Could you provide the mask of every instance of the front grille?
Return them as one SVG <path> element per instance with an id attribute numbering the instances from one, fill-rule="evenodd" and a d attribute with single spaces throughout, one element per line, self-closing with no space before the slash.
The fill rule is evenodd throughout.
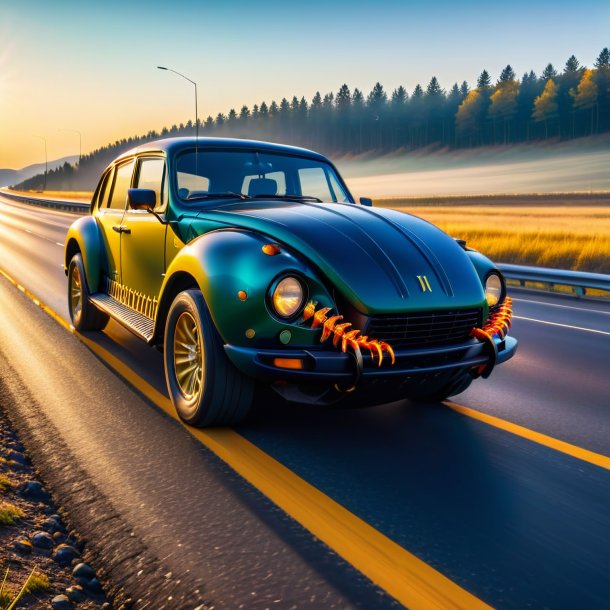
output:
<path id="1" fill-rule="evenodd" d="M 467 339 L 469 334 L 474 327 L 481 325 L 482 309 L 469 309 L 464 310 L 417 312 L 391 316 L 376 316 L 371 318 L 364 333 L 372 339 L 388 342 L 395 350 L 430 346 L 435 346 L 458 343 Z"/>

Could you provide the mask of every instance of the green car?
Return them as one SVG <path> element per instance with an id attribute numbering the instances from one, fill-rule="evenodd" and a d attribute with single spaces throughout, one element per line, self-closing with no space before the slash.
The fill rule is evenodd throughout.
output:
<path id="1" fill-rule="evenodd" d="M 288 401 L 315 404 L 371 405 L 404 398 L 435 402 L 465 390 L 476 377 L 487 377 L 495 365 L 513 356 L 518 342 L 507 335 L 512 310 L 501 272 L 488 259 L 420 218 L 393 210 L 373 208 L 368 198 L 356 203 L 333 164 L 316 152 L 269 143 L 233 139 L 177 138 L 147 143 L 120 156 L 104 171 L 91 202 L 90 214 L 73 222 L 66 239 L 65 258 L 70 316 L 77 331 L 101 330 L 111 317 L 148 343 L 163 350 L 168 392 L 182 420 L 200 426 L 236 424 L 249 412 L 256 385 L 268 385 Z"/>

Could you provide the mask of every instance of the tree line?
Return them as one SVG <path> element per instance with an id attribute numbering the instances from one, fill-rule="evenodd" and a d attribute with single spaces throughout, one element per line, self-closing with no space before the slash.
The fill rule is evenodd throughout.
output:
<path id="1" fill-rule="evenodd" d="M 571 139 L 610 131 L 610 50 L 604 47 L 590 69 L 582 65 L 573 54 L 560 71 L 549 63 L 539 76 L 533 71 L 527 72 L 519 79 L 510 65 L 503 68 L 495 84 L 487 70 L 482 70 L 473 89 L 466 81 L 454 84 L 447 92 L 434 75 L 425 88 L 418 84 L 410 94 L 402 85 L 388 93 L 380 82 L 366 95 L 356 87 L 353 91 L 344 83 L 336 92 L 316 93 L 310 101 L 296 97 L 246 106 L 200 121 L 199 135 L 264 139 L 310 148 L 332 155 L 410 151 L 430 146 L 456 148 L 515 143 L 549 139 Z M 49 173 L 47 179 L 48 188 L 79 189 L 93 187 L 103 168 L 120 153 L 141 143 L 162 137 L 195 135 L 195 122 L 189 122 L 117 141 L 82 157 L 77 169 L 67 164 Z M 42 188 L 43 176 L 37 176 L 19 184 L 18 188 L 33 189 Z"/>

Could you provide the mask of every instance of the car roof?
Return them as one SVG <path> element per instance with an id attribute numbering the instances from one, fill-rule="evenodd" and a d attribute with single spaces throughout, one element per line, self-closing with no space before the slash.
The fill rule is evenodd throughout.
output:
<path id="1" fill-rule="evenodd" d="M 307 149 L 291 146 L 268 142 L 235 138 L 187 137 L 176 137 L 156 140 L 144 143 L 121 154 L 116 160 L 142 153 L 151 152 L 164 152 L 170 155 L 184 148 L 193 148 L 196 144 L 199 149 L 253 149 L 270 152 L 304 156 L 321 160 L 328 161 L 323 155 Z"/>

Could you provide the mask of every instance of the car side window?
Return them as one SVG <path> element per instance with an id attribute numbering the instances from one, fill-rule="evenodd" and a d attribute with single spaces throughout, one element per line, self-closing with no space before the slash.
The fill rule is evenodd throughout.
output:
<path id="1" fill-rule="evenodd" d="M 350 201 L 347 194 L 344 189 L 340 184 L 335 174 L 331 172 L 327 172 L 326 176 L 327 176 L 329 187 L 335 196 L 334 201 L 338 201 L 342 203 L 349 203 Z"/>
<path id="2" fill-rule="evenodd" d="M 127 191 L 130 187 L 134 163 L 133 159 L 119 166 L 115 170 L 114 184 L 108 207 L 119 210 L 124 210 L 126 206 L 127 196 Z"/>
<path id="3" fill-rule="evenodd" d="M 112 183 L 113 170 L 109 170 L 103 177 L 100 187 L 98 191 L 96 202 L 96 207 L 99 209 L 107 206 L 110 192 L 110 186 Z"/>
<path id="4" fill-rule="evenodd" d="M 302 168 L 298 170 L 299 178 L 301 189 L 301 194 L 305 196 L 314 196 L 326 202 L 336 202 L 336 198 L 331 191 L 323 167 L 312 167 L 310 168 Z"/>
<path id="5" fill-rule="evenodd" d="M 136 188 L 154 190 L 156 197 L 155 209 L 160 212 L 165 209 L 167 201 L 167 195 L 165 162 L 163 158 L 148 157 L 140 160 L 139 165 Z"/>
<path id="6" fill-rule="evenodd" d="M 310 167 L 308 168 L 302 168 L 298 170 L 301 194 L 305 196 L 313 196 L 318 198 L 325 202 L 340 202 L 344 203 L 349 202 L 347 195 L 332 172 L 328 172 L 324 167 Z"/>

